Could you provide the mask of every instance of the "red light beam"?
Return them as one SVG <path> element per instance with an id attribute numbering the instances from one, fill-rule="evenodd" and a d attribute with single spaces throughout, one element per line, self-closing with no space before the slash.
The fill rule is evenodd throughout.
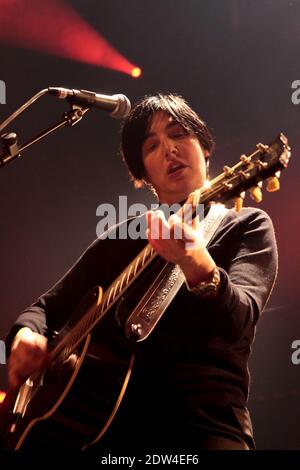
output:
<path id="1" fill-rule="evenodd" d="M 0 41 L 17 46 L 37 50 L 81 62 L 116 70 L 133 76 L 133 70 L 141 70 L 130 62 L 115 49 L 95 30 L 81 18 L 79 14 L 61 0 L 13 0 L 0 0 Z"/>

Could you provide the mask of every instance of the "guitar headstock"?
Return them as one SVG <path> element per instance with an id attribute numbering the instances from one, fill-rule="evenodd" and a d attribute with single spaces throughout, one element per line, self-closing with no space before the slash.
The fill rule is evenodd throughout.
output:
<path id="1" fill-rule="evenodd" d="M 222 173 L 211 182 L 209 187 L 202 192 L 201 202 L 205 202 L 212 201 L 224 203 L 231 199 L 236 198 L 236 206 L 239 211 L 246 191 L 250 189 L 250 195 L 256 202 L 260 202 L 262 198 L 262 184 L 263 180 L 267 180 L 267 191 L 272 192 L 278 190 L 280 186 L 279 181 L 280 171 L 287 167 L 291 153 L 287 138 L 282 133 L 269 145 L 257 144 L 257 150 L 252 154 L 248 156 L 242 155 L 239 162 L 232 167 L 225 166 Z"/>

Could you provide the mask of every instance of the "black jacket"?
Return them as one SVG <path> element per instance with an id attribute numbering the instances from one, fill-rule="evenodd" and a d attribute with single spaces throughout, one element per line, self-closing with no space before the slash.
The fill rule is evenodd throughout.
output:
<path id="1" fill-rule="evenodd" d="M 240 412 L 244 413 L 248 396 L 249 380 L 248 361 L 255 332 L 255 325 L 270 295 L 277 274 L 277 250 L 274 232 L 270 218 L 261 210 L 245 207 L 238 215 L 233 209 L 227 213 L 209 245 L 209 252 L 219 268 L 221 275 L 221 286 L 215 299 L 202 300 L 183 286 L 150 337 L 143 343 L 138 351 L 131 381 L 124 402 L 112 427 L 111 435 L 130 434 L 129 428 L 138 429 L 139 436 L 148 435 L 150 427 L 160 422 L 157 432 L 164 436 L 169 433 L 182 439 L 192 430 L 192 434 L 211 433 L 225 435 L 239 435 L 245 438 L 245 432 L 238 416 Z M 96 284 L 101 285 L 105 289 L 129 263 L 144 246 L 145 240 L 122 240 L 102 237 L 94 242 L 60 281 L 20 315 L 8 337 L 8 346 L 19 326 L 27 326 L 41 334 L 60 329 L 85 293 Z"/>

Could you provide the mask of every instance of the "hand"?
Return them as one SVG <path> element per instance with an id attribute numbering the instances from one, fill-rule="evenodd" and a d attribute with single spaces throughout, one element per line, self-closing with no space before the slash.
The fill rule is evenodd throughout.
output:
<path id="1" fill-rule="evenodd" d="M 147 221 L 148 227 L 147 234 L 149 242 L 159 255 L 168 261 L 179 265 L 191 287 L 199 283 L 210 279 L 215 265 L 214 261 L 205 247 L 198 216 L 189 225 L 182 220 L 181 214 L 177 215 L 172 215 L 167 221 L 162 211 L 154 211 L 147 212 Z"/>
<path id="2" fill-rule="evenodd" d="M 10 357 L 8 363 L 8 376 L 9 386 L 12 388 L 19 388 L 26 380 L 30 376 L 38 370 L 46 362 L 47 354 L 47 339 L 43 336 L 34 332 L 29 327 L 23 327 L 17 333 L 12 344 Z"/>

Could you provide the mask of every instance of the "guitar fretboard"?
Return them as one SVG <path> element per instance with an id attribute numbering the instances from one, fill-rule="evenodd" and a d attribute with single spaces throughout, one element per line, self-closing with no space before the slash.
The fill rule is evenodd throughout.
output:
<path id="1" fill-rule="evenodd" d="M 82 318 L 74 327 L 60 342 L 57 346 L 50 354 L 50 360 L 54 360 L 63 351 L 63 359 L 67 358 L 85 338 L 90 331 L 94 329 L 98 322 L 113 305 L 114 303 L 118 301 L 128 288 L 151 262 L 158 256 L 150 244 L 148 243 L 145 247 L 118 277 L 114 281 L 105 292 L 99 307 L 92 312 L 85 315 Z"/>

